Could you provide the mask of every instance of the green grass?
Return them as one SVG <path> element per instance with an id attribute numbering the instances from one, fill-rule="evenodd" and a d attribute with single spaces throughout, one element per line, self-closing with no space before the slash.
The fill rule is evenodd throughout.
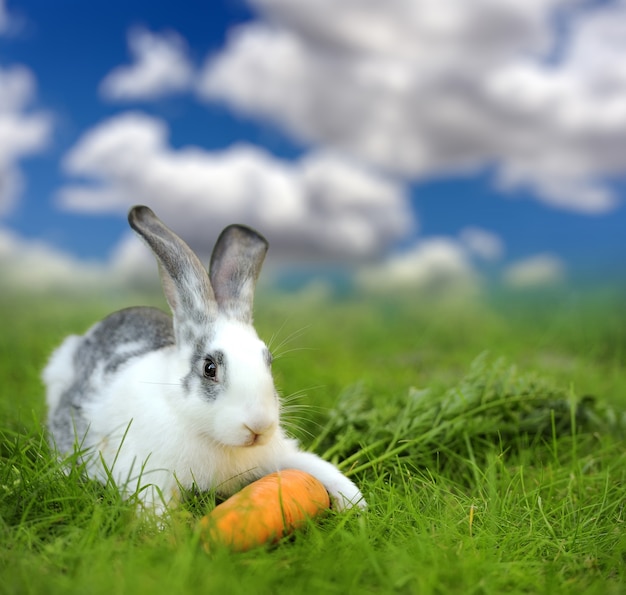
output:
<path id="1" fill-rule="evenodd" d="M 624 442 L 626 399 L 626 307 L 614 294 L 575 298 L 556 294 L 524 300 L 510 296 L 464 303 L 419 298 L 326 300 L 313 297 L 262 296 L 257 305 L 257 327 L 276 353 L 275 378 L 285 397 L 287 425 L 308 447 L 336 463 L 361 486 L 370 504 L 366 513 L 330 514 L 274 546 L 236 555 L 220 549 L 208 554 L 200 547 L 197 520 L 215 502 L 211 495 L 193 495 L 160 526 L 154 519 L 137 517 L 132 503 L 122 501 L 114 488 L 86 480 L 77 468 L 65 475 L 47 446 L 43 425 L 45 408 L 39 373 L 49 353 L 67 333 L 79 332 L 113 309 L 138 301 L 130 299 L 4 298 L 0 348 L 0 593 L 505 593 L 622 593 L 626 591 L 626 449 Z"/>

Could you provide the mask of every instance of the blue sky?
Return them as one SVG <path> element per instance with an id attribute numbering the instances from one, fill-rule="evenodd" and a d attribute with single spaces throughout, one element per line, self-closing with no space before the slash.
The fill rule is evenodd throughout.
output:
<path id="1" fill-rule="evenodd" d="M 153 2 L 134 0 L 91 3 L 80 1 L 0 0 L 0 270 L 7 281 L 31 285 L 68 284 L 104 278 L 127 281 L 148 268 L 150 256 L 129 232 L 124 218 L 130 204 L 147 203 L 205 257 L 221 227 L 236 220 L 253 225 L 270 239 L 272 270 L 316 270 L 339 264 L 365 287 L 426 285 L 442 281 L 475 285 L 485 279 L 520 287 L 588 280 L 602 282 L 625 279 L 626 241 L 626 1 L 536 0 L 522 3 L 512 0 L 347 0 L 337 1 L 258 0 Z"/>

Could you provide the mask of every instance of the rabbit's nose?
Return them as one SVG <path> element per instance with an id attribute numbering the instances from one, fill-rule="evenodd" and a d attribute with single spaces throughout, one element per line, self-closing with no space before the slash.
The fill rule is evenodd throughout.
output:
<path id="1" fill-rule="evenodd" d="M 276 428 L 276 423 L 272 420 L 253 420 L 255 421 L 250 421 L 244 424 L 244 428 L 248 431 L 250 435 L 247 445 L 251 446 L 266 443 L 273 434 Z"/>

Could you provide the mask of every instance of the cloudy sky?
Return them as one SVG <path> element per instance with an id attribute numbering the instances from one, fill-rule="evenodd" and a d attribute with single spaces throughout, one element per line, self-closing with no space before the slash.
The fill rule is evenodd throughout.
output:
<path id="1" fill-rule="evenodd" d="M 220 228 L 234 221 L 256 226 L 271 242 L 271 270 L 321 270 L 331 265 L 344 267 L 362 286 L 417 286 L 454 279 L 474 283 L 484 279 L 520 287 L 587 279 L 598 281 L 626 278 L 626 0 L 224 0 L 165 3 L 136 0 L 86 2 L 79 0 L 0 0 L 0 270 L 6 282 L 32 286 L 136 277 L 138 270 L 154 274 L 149 254 L 129 232 L 125 217 L 131 204 L 147 203 L 200 253 L 207 255 Z"/>

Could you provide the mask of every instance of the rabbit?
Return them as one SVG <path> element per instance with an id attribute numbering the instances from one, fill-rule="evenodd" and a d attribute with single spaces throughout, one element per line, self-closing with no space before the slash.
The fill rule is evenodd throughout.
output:
<path id="1" fill-rule="evenodd" d="M 84 336 L 69 336 L 52 354 L 42 376 L 47 389 L 48 428 L 53 444 L 61 455 L 79 451 L 88 476 L 106 483 L 111 476 L 125 497 L 136 493 L 143 507 L 160 514 L 179 501 L 182 491 L 193 486 L 203 491 L 214 490 L 225 498 L 257 478 L 281 469 L 294 468 L 310 473 L 326 487 L 335 510 L 367 506 L 359 489 L 333 465 L 314 454 L 302 451 L 295 439 L 288 437 L 280 422 L 280 403 L 271 372 L 272 356 L 253 328 L 252 311 L 255 286 L 268 246 L 266 239 L 248 226 L 230 225 L 221 232 L 211 256 L 209 274 L 189 247 L 146 206 L 134 206 L 128 214 L 129 225 L 148 244 L 158 261 L 164 293 L 173 317 L 156 308 L 134 307 L 115 312 L 89 329 Z"/>

